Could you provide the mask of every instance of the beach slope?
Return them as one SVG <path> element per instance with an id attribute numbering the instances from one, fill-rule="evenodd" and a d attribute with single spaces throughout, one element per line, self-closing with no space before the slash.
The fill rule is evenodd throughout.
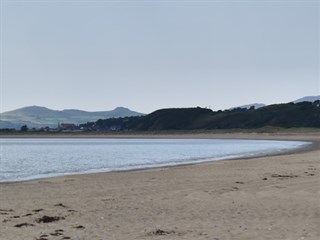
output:
<path id="1" fill-rule="evenodd" d="M 20 183 L 0 184 L 0 239 L 10 240 L 29 239 L 35 240 L 56 239 L 92 240 L 117 239 L 183 239 L 187 240 L 202 239 L 218 240 L 229 239 L 257 240 L 262 239 L 308 239 L 313 240 L 320 239 L 320 161 L 319 136 L 295 135 L 280 136 L 254 136 L 254 138 L 275 139 L 313 140 L 313 149 L 276 156 L 269 156 L 251 159 L 224 161 L 193 165 L 124 172 L 102 173 L 53 178 Z M 252 138 L 252 135 L 246 136 L 242 135 L 241 138 Z M 228 134 L 227 138 L 240 138 Z"/>

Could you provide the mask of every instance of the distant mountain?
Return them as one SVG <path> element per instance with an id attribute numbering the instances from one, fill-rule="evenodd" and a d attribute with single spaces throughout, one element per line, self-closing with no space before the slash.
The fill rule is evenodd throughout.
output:
<path id="1" fill-rule="evenodd" d="M 320 100 L 320 95 L 318 96 L 308 96 L 298 99 L 292 102 L 295 102 L 293 103 L 308 102 L 313 102 L 319 100 Z"/>
<path id="2" fill-rule="evenodd" d="M 73 109 L 67 109 L 62 111 L 49 109 L 45 107 L 34 106 L 30 106 L 3 113 L 0 113 L 0 128 L 19 128 L 23 125 L 27 125 L 29 128 L 36 127 L 34 128 L 47 127 L 56 127 L 60 123 L 72 123 L 77 124 L 95 121 L 99 119 L 116 118 L 120 117 L 137 116 L 141 116 L 145 114 L 136 112 L 124 107 L 119 107 L 115 109 L 110 111 L 106 111 L 90 112 L 81 110 Z"/>
<path id="3" fill-rule="evenodd" d="M 319 100 L 320 100 L 320 95 L 318 96 L 307 96 L 290 102 L 296 103 L 305 102 L 313 102 Z M 252 107 L 253 106 L 256 108 L 254 109 L 259 109 L 259 108 L 267 106 L 266 104 L 260 103 L 255 103 L 251 104 L 248 104 L 240 106 L 230 108 L 229 110 L 235 109 L 238 108 L 243 108 L 248 109 Z"/>

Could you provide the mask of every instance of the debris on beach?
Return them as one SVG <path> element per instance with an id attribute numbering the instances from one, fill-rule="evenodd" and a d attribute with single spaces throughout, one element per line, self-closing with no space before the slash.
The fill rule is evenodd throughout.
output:
<path id="1" fill-rule="evenodd" d="M 271 177 L 276 178 L 294 178 L 298 177 L 298 175 L 290 174 L 272 174 Z"/>
<path id="2" fill-rule="evenodd" d="M 158 235 L 156 236 L 162 235 L 166 235 L 173 234 L 176 232 L 174 231 L 167 231 L 159 229 L 155 229 L 157 230 L 151 232 L 151 233 L 148 234 L 151 235 Z"/>
<path id="3" fill-rule="evenodd" d="M 46 216 L 46 215 L 36 220 L 37 223 L 46 223 L 55 222 L 60 220 L 64 220 L 66 218 L 57 216 L 50 217 L 52 216 Z"/>
<path id="4" fill-rule="evenodd" d="M 53 205 L 56 207 L 60 207 L 67 208 L 67 206 L 63 205 L 65 204 L 60 203 Z"/>
<path id="5" fill-rule="evenodd" d="M 14 227 L 21 228 L 21 227 L 25 227 L 34 226 L 34 224 L 26 223 L 22 223 L 20 224 L 14 225 Z"/>
<path id="6" fill-rule="evenodd" d="M 36 213 L 37 213 L 45 210 L 43 209 L 36 209 L 32 211 Z"/>
<path id="7" fill-rule="evenodd" d="M 79 226 L 76 226 L 73 228 L 78 229 L 85 229 L 85 227 L 81 225 L 77 225 Z"/>

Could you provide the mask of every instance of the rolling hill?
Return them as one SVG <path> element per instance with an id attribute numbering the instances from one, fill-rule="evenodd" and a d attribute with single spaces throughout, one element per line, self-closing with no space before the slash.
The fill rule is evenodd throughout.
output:
<path id="1" fill-rule="evenodd" d="M 78 124 L 92 121 L 96 121 L 99 119 L 116 118 L 120 117 L 135 116 L 140 116 L 145 114 L 136 112 L 124 107 L 118 107 L 113 110 L 109 111 L 105 111 L 91 112 L 74 109 L 61 110 L 63 111 L 49 109 L 45 107 L 34 106 L 30 106 L 3 113 L 0 114 L 0 128 L 14 128 L 18 129 L 23 125 L 28 125 L 29 128 L 35 127 L 33 128 L 47 127 L 56 127 L 60 123 L 71 123 Z"/>
<path id="2" fill-rule="evenodd" d="M 226 129 L 255 129 L 269 126 L 287 128 L 320 128 L 320 101 L 308 102 L 303 102 L 298 103 L 276 104 L 263 107 L 256 109 L 238 108 L 230 110 L 218 111 L 213 111 L 209 109 L 197 107 L 198 108 L 179 108 L 161 109 L 145 116 L 113 119 L 107 119 L 80 125 L 85 129 L 91 131 L 107 131 L 111 130 L 126 131 L 156 131 L 179 130 L 203 130 Z"/>
<path id="3" fill-rule="evenodd" d="M 296 100 L 290 102 L 296 103 L 305 102 L 313 102 L 319 100 L 320 100 L 320 95 L 318 96 L 308 96 L 300 98 Z M 250 107 L 254 107 L 256 109 L 266 106 L 266 104 L 262 103 L 251 103 L 253 104 L 248 104 L 235 107 L 230 108 L 229 110 L 235 109 L 238 108 L 244 108 L 249 109 Z"/>
<path id="4" fill-rule="evenodd" d="M 199 108 L 179 108 L 161 109 L 147 115 L 122 107 L 119 107 L 111 111 L 105 111 L 91 112 L 75 109 L 68 109 L 60 111 L 37 106 L 26 107 L 0 114 L 0 129 L 11 128 L 20 129 L 21 125 L 26 125 L 30 128 L 34 128 L 49 127 L 53 128 L 57 127 L 59 123 L 72 123 L 77 125 L 81 125 L 82 129 L 97 131 L 120 130 L 147 131 L 208 129 L 252 128 L 258 128 L 266 126 L 289 127 L 320 127 L 320 107 L 319 109 L 320 96 L 308 96 L 296 100 L 289 103 L 268 105 L 260 104 L 250 104 L 225 110 L 213 111 L 211 109 Z"/>
<path id="5" fill-rule="evenodd" d="M 320 100 L 320 95 L 318 96 L 308 96 L 298 99 L 292 102 L 295 102 L 293 103 L 308 102 L 313 102 L 319 100 Z"/>

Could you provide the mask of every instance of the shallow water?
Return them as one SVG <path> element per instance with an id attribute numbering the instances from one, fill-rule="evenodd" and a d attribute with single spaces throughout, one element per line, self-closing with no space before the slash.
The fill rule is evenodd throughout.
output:
<path id="1" fill-rule="evenodd" d="M 0 182 L 8 182 L 28 180 L 73 174 L 96 172 L 103 172 L 146 168 L 213 161 L 243 157 L 247 157 L 282 152 L 302 147 L 310 143 L 295 141 L 243 140 L 197 139 L 90 139 L 92 138 L 74 139 L 59 138 L 51 139 L 18 138 L 16 139 L 0 139 Z"/>

